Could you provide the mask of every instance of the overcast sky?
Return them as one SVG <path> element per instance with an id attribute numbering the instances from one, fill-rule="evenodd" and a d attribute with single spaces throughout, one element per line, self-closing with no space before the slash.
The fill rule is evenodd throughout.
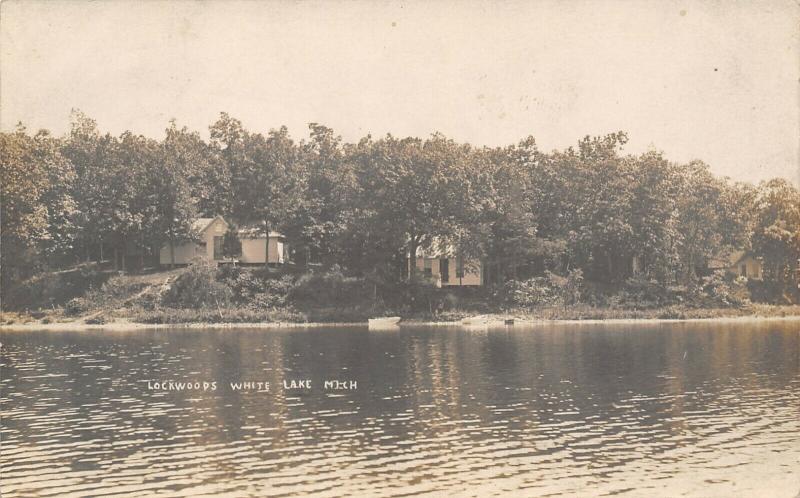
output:
<path id="1" fill-rule="evenodd" d="M 171 118 L 207 136 L 207 128 L 223 110 L 240 119 L 250 131 L 264 131 L 286 124 L 295 138 L 305 138 L 309 121 L 326 124 L 351 142 L 368 133 L 425 136 L 437 130 L 454 139 L 478 145 L 506 145 L 532 134 L 544 151 L 573 145 L 581 136 L 625 130 L 631 139 L 624 151 L 638 153 L 655 147 L 673 161 L 704 160 L 719 174 L 753 182 L 779 175 L 800 183 L 800 9 L 794 1 L 680 1 L 382 2 L 376 1 L 304 2 L 12 1 L 0 4 L 0 127 L 10 131 L 19 120 L 32 129 L 46 128 L 60 135 L 68 130 L 70 108 L 79 108 L 97 121 L 101 130 L 118 134 L 127 129 L 160 139 Z"/>

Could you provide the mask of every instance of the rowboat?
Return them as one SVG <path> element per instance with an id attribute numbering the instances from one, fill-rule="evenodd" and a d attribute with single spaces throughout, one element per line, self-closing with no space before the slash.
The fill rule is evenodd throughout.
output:
<path id="1" fill-rule="evenodd" d="M 504 325 L 509 326 L 514 325 L 516 319 L 509 317 L 504 317 L 493 315 L 476 315 L 478 316 L 465 317 L 460 322 L 462 326 L 495 326 Z"/>
<path id="2" fill-rule="evenodd" d="M 383 328 L 392 328 L 397 327 L 400 321 L 401 321 L 401 317 L 385 317 L 373 318 L 368 320 L 368 325 L 370 329 Z"/>
<path id="3" fill-rule="evenodd" d="M 483 326 L 488 325 L 492 321 L 492 317 L 488 315 L 476 315 L 478 316 L 465 317 L 460 321 L 461 325 L 468 326 Z"/>

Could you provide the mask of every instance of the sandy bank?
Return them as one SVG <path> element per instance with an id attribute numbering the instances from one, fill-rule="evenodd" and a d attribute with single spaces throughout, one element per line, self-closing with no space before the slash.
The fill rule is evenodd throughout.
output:
<path id="1" fill-rule="evenodd" d="M 599 319 L 577 320 L 573 319 L 555 320 L 533 319 L 514 319 L 514 325 L 505 325 L 504 321 L 507 317 L 482 317 L 472 323 L 464 323 L 460 321 L 438 322 L 410 320 L 404 321 L 395 330 L 414 327 L 446 327 L 479 328 L 530 327 L 560 325 L 668 324 L 673 323 L 731 323 L 784 322 L 800 322 L 800 314 L 789 316 L 747 316 L 675 319 L 643 318 Z M 367 327 L 366 322 L 334 323 L 301 323 L 283 322 L 261 323 L 186 323 L 164 324 L 147 324 L 121 321 L 102 324 L 87 324 L 80 322 L 45 323 L 33 322 L 5 325 L 0 325 L 0 332 L 49 331 L 73 331 L 96 330 L 116 331 L 190 329 L 204 330 L 249 329 L 298 329 L 323 328 Z"/>

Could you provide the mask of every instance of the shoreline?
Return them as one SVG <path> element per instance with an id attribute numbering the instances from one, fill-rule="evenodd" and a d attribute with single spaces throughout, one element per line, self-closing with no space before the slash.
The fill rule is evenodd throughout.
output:
<path id="1" fill-rule="evenodd" d="M 377 331 L 391 331 L 405 328 L 428 327 L 456 327 L 468 329 L 504 328 L 522 327 L 526 328 L 559 325 L 610 325 L 700 323 L 743 323 L 800 321 L 800 315 L 776 316 L 751 316 L 712 317 L 708 318 L 625 318 L 603 319 L 514 319 L 514 325 L 506 325 L 503 317 L 490 317 L 479 323 L 464 323 L 460 321 L 446 321 L 442 322 L 409 320 L 403 321 L 397 326 L 373 329 Z M 77 332 L 89 330 L 124 331 L 151 330 L 167 330 L 260 329 L 264 330 L 321 328 L 368 327 L 367 322 L 272 322 L 210 323 L 204 322 L 157 324 L 122 321 L 103 324 L 89 324 L 77 322 L 47 323 L 27 323 L 0 325 L 0 332 L 50 331 L 55 332 Z M 473 320 L 478 317 L 469 317 Z"/>

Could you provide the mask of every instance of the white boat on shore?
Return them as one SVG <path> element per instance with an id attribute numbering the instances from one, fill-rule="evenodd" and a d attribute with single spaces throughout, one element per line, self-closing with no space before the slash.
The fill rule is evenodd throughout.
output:
<path id="1" fill-rule="evenodd" d="M 466 317 L 460 320 L 461 325 L 470 326 L 478 326 L 487 325 L 491 323 L 492 317 L 488 315 L 478 315 L 476 316 Z"/>
<path id="2" fill-rule="evenodd" d="M 476 315 L 478 316 L 466 317 L 459 322 L 464 326 L 495 326 L 499 325 L 514 326 L 515 320 L 513 317 L 492 315 Z"/>
<path id="3" fill-rule="evenodd" d="M 392 317 L 385 317 L 373 318 L 368 320 L 368 325 L 370 329 L 385 328 L 391 328 L 398 327 L 401 317 L 394 316 Z"/>

